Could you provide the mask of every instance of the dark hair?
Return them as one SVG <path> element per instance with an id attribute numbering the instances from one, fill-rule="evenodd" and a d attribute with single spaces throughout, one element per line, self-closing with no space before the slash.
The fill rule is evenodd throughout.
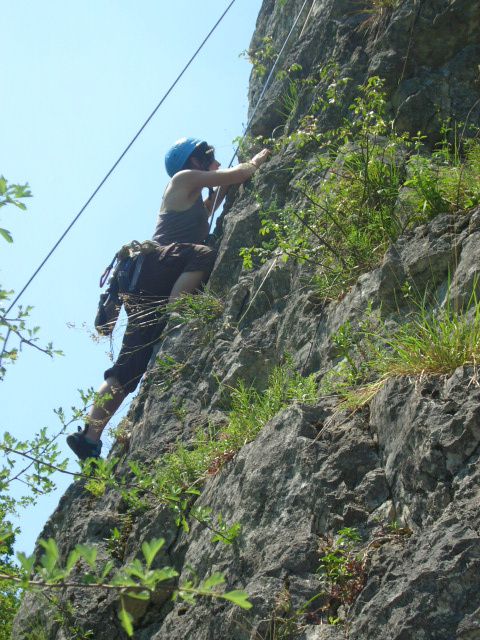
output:
<path id="1" fill-rule="evenodd" d="M 194 150 L 183 167 L 183 169 L 192 169 L 191 160 L 193 158 L 197 159 L 201 165 L 201 169 L 206 171 L 215 159 L 214 153 L 215 149 L 207 143 L 203 142 L 194 149 Z"/>

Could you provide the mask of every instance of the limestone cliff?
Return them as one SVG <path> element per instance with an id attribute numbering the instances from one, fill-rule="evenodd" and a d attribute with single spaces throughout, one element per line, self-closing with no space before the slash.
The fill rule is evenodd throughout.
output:
<path id="1" fill-rule="evenodd" d="M 480 518 L 479 513 L 480 391 L 473 367 L 461 367 L 442 375 L 396 376 L 389 379 L 371 401 L 355 411 L 340 409 L 336 397 L 322 395 L 312 404 L 293 403 L 273 417 L 255 438 L 207 477 L 195 506 L 207 506 L 229 523 L 241 523 L 241 533 L 232 545 L 211 544 L 212 532 L 196 522 L 187 533 L 177 526 L 171 510 L 153 501 L 125 524 L 126 504 L 113 488 L 96 499 L 86 492 L 82 480 L 71 485 L 41 535 L 55 538 L 64 556 L 79 541 L 98 545 L 100 558 L 112 555 L 107 540 L 115 526 L 123 531 L 121 563 L 137 556 L 142 542 L 158 536 L 167 539 L 160 560 L 179 570 L 180 580 L 222 571 L 230 589 L 246 589 L 254 606 L 247 612 L 225 603 L 202 600 L 194 607 L 170 601 L 168 593 L 159 593 L 136 611 L 136 640 L 273 640 L 277 638 L 385 640 L 480 638 Z M 447 298 L 460 306 L 477 286 L 480 252 L 480 209 L 440 214 L 428 222 L 408 227 L 374 264 L 337 297 L 320 298 L 311 283 L 315 270 L 310 263 L 272 258 L 248 271 L 241 266 L 240 247 L 261 246 L 259 208 L 274 201 L 279 208 L 300 203 L 294 184 L 306 167 L 294 164 L 298 153 L 307 163 L 316 150 L 309 144 L 300 153 L 293 144 L 282 147 L 253 179 L 231 197 L 222 220 L 217 262 L 209 286 L 224 302 L 223 314 L 210 324 L 171 322 L 160 345 L 159 357 L 181 364 L 173 373 L 155 369 L 145 381 L 123 428 L 131 433 L 127 452 L 124 443 L 115 446 L 111 455 L 121 457 L 115 475 L 128 476 L 128 460 L 162 465 L 161 458 L 178 439 L 188 443 L 199 426 L 224 424 L 229 416 L 224 393 L 242 380 L 262 391 L 273 368 L 289 353 L 297 370 L 321 379 L 341 359 L 333 338 L 347 322 L 356 327 L 370 314 L 378 314 L 393 333 L 402 324 L 405 284 L 434 295 L 439 310 Z M 470 0 L 401 0 L 397 2 L 316 0 L 307 4 L 279 67 L 301 64 L 300 78 L 316 82 L 299 84 L 286 114 L 284 97 L 290 78 L 276 76 L 253 120 L 253 134 L 278 138 L 295 132 L 321 86 L 332 80 L 315 74 L 329 63 L 336 63 L 336 78 L 352 78 L 343 88 L 338 110 L 318 112 L 317 128 L 338 126 L 358 86 L 374 75 L 384 78 L 390 112 L 399 130 L 424 132 L 431 146 L 440 138 L 440 123 L 448 118 L 479 123 L 480 5 Z M 54 621 L 40 598 L 29 594 L 16 621 L 15 639 L 32 638 L 29 632 L 39 621 L 48 640 L 67 640 L 76 624 L 92 630 L 95 640 L 124 639 L 113 594 L 77 591 L 67 594 L 73 608 L 67 628 Z M 358 587 L 342 598 L 326 592 L 319 561 L 345 527 L 358 532 L 362 567 L 357 569 Z M 264 0 L 251 45 L 254 50 L 269 42 L 278 53 L 303 1 Z M 266 74 L 253 72 L 250 90 L 251 107 L 255 104 Z M 266 71 L 276 57 L 265 60 Z"/>

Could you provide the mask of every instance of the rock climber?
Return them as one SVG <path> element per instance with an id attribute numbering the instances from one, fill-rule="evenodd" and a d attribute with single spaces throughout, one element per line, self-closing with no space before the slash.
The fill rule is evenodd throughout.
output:
<path id="1" fill-rule="evenodd" d="M 128 321 L 120 352 L 114 365 L 105 371 L 103 384 L 99 388 L 83 428 L 67 437 L 67 444 L 81 460 L 99 457 L 102 449 L 101 433 L 126 396 L 134 391 L 146 370 L 155 345 L 164 326 L 160 321 L 159 305 L 174 301 L 182 294 L 195 292 L 208 280 L 216 257 L 215 251 L 204 244 L 209 232 L 209 218 L 224 199 L 228 187 L 247 181 L 267 159 L 269 151 L 265 148 L 248 161 L 229 169 L 220 170 L 220 163 L 215 159 L 214 148 L 205 141 L 193 138 L 182 138 L 171 147 L 165 156 L 165 167 L 171 179 L 165 189 L 153 238 L 160 246 L 145 256 L 134 295 L 125 300 Z M 207 200 L 201 199 L 204 187 L 210 189 Z"/>

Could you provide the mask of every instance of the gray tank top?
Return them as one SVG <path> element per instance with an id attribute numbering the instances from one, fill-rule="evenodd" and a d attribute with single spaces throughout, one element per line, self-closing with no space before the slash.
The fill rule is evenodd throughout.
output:
<path id="1" fill-rule="evenodd" d="M 208 213 L 203 203 L 202 197 L 200 196 L 189 209 L 182 211 L 160 211 L 153 239 L 161 245 L 167 245 L 173 243 L 189 243 L 200 244 L 206 241 L 209 230 Z"/>

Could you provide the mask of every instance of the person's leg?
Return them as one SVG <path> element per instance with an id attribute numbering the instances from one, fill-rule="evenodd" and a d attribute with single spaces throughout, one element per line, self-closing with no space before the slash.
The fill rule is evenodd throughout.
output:
<path id="1" fill-rule="evenodd" d="M 103 430 L 109 420 L 119 407 L 126 395 L 117 379 L 109 376 L 97 391 L 97 399 L 92 406 L 86 420 L 88 427 L 88 439 L 94 442 L 99 442 Z M 110 396 L 110 398 L 103 400 L 104 396 Z"/>
<path id="2" fill-rule="evenodd" d="M 169 296 L 169 302 L 173 301 L 184 293 L 192 293 L 198 290 L 207 277 L 207 273 L 203 271 L 191 271 L 187 272 L 183 272 L 175 282 Z"/>
<path id="3" fill-rule="evenodd" d="M 68 444 L 81 459 L 100 456 L 100 437 L 105 426 L 128 394 L 134 391 L 148 364 L 154 345 L 159 338 L 167 320 L 157 318 L 156 305 L 147 304 L 147 310 L 139 320 L 138 313 L 131 313 L 130 305 L 126 305 L 129 321 L 122 345 L 121 351 L 114 366 L 105 372 L 105 381 L 97 391 L 100 401 L 94 404 L 86 420 L 86 426 L 83 432 L 69 436 L 67 440 Z M 168 300 L 173 301 L 183 293 L 194 293 L 207 280 L 213 266 L 215 254 L 212 250 L 202 245 L 176 245 L 175 249 L 177 253 L 164 260 L 165 251 L 147 257 L 142 270 L 139 287 L 148 302 L 156 298 L 159 302 Z M 85 455 L 85 441 L 92 447 L 98 446 L 90 453 Z M 102 402 L 101 398 L 108 394 L 111 398 Z M 139 300 L 135 306 L 141 306 L 143 301 Z"/>
<path id="4" fill-rule="evenodd" d="M 104 375 L 106 381 L 98 388 L 97 397 L 85 421 L 85 428 L 67 436 L 67 444 L 82 461 L 88 458 L 98 458 L 101 452 L 102 444 L 100 439 L 102 432 L 110 419 L 128 394 L 134 391 L 145 369 L 151 354 L 151 345 L 155 342 L 157 322 L 142 321 L 141 326 L 137 327 L 135 322 L 129 322 L 124 336 L 120 353 L 114 366 L 107 370 Z"/>

